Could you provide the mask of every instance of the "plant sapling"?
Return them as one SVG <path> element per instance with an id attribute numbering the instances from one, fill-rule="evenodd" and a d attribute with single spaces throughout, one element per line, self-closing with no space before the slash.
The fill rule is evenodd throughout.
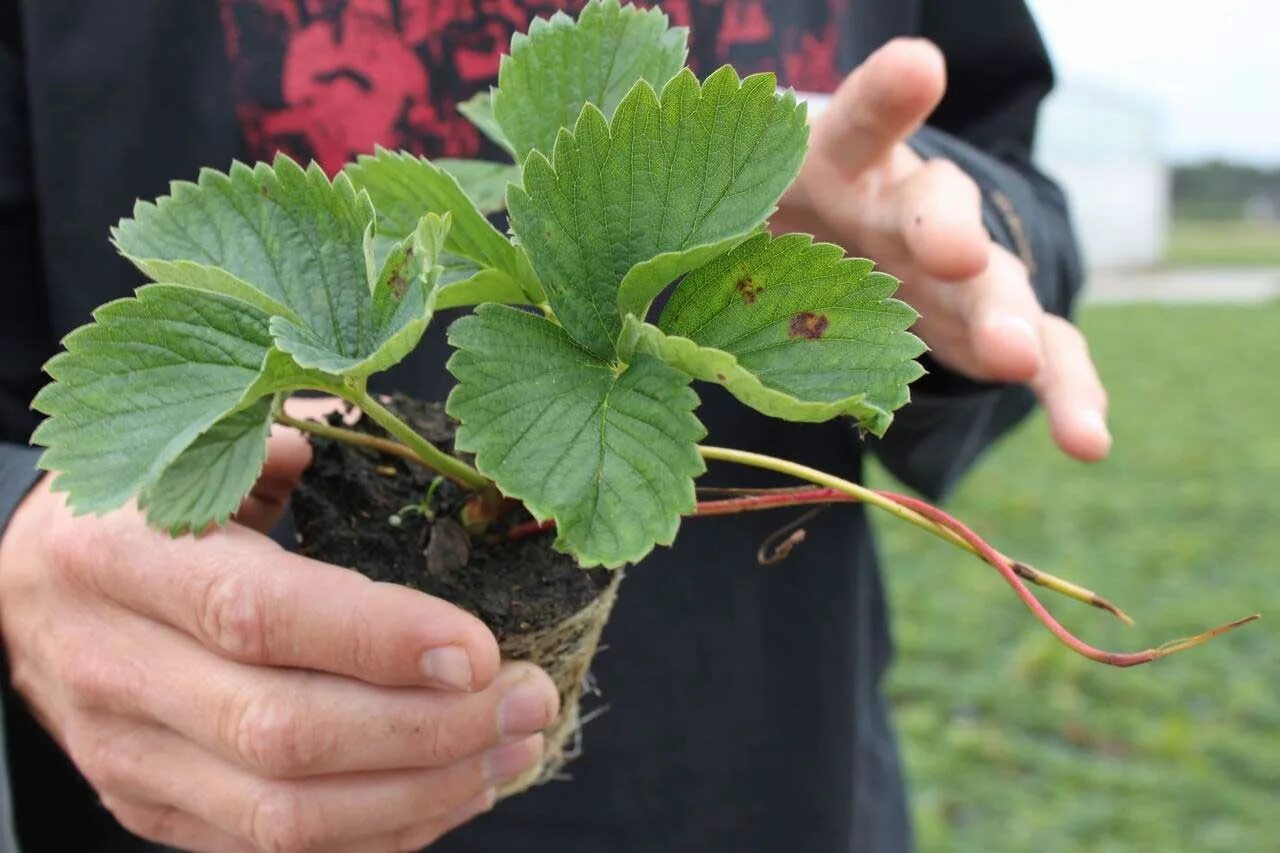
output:
<path id="1" fill-rule="evenodd" d="M 1005 557 L 950 516 L 916 499 L 877 491 L 784 459 L 705 444 L 694 381 L 721 385 L 743 404 L 773 418 L 813 423 L 843 417 L 873 436 L 885 433 L 919 375 L 924 344 L 909 332 L 917 314 L 893 296 L 897 280 L 804 234 L 768 234 L 766 222 L 805 158 L 808 133 L 805 108 L 768 73 L 741 78 L 727 65 L 701 81 L 685 66 L 687 34 L 656 11 L 592 0 L 576 21 L 560 13 L 515 37 L 492 94 L 467 103 L 465 113 L 513 155 L 513 164 L 441 163 L 385 150 L 361 158 L 332 179 L 285 157 L 173 184 L 169 196 L 139 205 L 112 233 L 115 246 L 154 283 L 96 310 L 93 323 L 71 333 L 46 369 L 52 380 L 32 404 L 48 416 L 32 439 L 47 448 L 40 460 L 77 513 L 110 511 L 135 498 L 153 524 L 176 535 L 227 522 L 263 467 L 268 429 L 276 420 L 361 449 L 392 479 L 409 463 L 421 470 L 414 496 L 361 523 L 372 537 L 388 537 L 423 524 L 423 572 L 444 576 L 529 543 L 551 560 L 548 542 L 582 568 L 619 569 L 674 541 L 683 518 L 846 501 L 867 502 L 977 555 L 997 569 L 1040 620 L 1073 649 L 1095 660 L 1124 667 L 1157 659 L 1241 623 L 1137 654 L 1095 650 L 1070 634 L 1037 602 L 1026 581 L 1127 617 L 1094 593 Z M 578 697 L 621 576 L 610 572 L 557 623 L 502 636 L 505 656 L 528 658 L 549 670 L 564 696 L 562 715 L 547 736 L 547 765 L 508 789 L 508 794 L 556 771 L 579 724 Z M 450 326 L 449 433 L 433 441 L 369 390 L 368 381 L 415 350 L 437 309 L 473 308 Z M 800 488 L 735 490 L 701 502 L 695 483 L 711 459 L 793 476 Z M 295 420 L 283 411 L 286 397 L 304 391 L 335 395 L 361 411 L 360 428 Z M 495 229 L 486 215 L 503 206 L 503 185 L 512 236 Z"/>

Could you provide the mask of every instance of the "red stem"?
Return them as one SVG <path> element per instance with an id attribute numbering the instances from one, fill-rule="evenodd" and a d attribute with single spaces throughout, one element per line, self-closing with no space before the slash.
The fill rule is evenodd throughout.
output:
<path id="1" fill-rule="evenodd" d="M 775 493 L 745 496 L 721 500 L 698 502 L 696 510 L 686 517 L 698 517 L 737 514 L 742 512 L 771 509 L 780 507 L 843 502 L 856 502 L 853 498 L 833 489 L 818 488 L 788 490 Z M 510 542 L 555 529 L 554 518 L 542 522 L 530 521 L 516 525 L 508 530 L 506 537 Z"/>
<path id="2" fill-rule="evenodd" d="M 984 560 L 996 568 L 1031 612 L 1063 643 L 1086 658 L 1117 667 L 1128 667 L 1143 664 L 1197 645 L 1258 618 L 1255 614 L 1188 638 L 1177 640 L 1156 648 L 1133 653 L 1108 652 L 1092 646 L 1079 639 L 1058 622 L 1039 601 L 1022 580 L 1022 576 L 1035 570 L 1012 561 L 953 516 L 919 499 L 886 491 L 878 491 L 880 495 L 952 531 L 971 545 Z M 839 490 L 826 488 L 798 488 L 699 502 L 692 517 L 733 514 L 789 506 L 857 501 Z M 542 522 L 527 522 L 511 528 L 507 533 L 508 540 L 516 540 L 554 529 L 554 519 Z M 1114 606 L 1098 598 L 1094 604 L 1120 615 Z"/>
<path id="3" fill-rule="evenodd" d="M 964 524 L 947 513 L 923 501 L 907 496 L 886 492 L 880 492 L 886 497 L 955 532 L 977 549 L 983 558 L 997 568 L 1005 579 L 1032 612 L 1058 639 L 1081 655 L 1098 662 L 1118 667 L 1128 667 L 1143 664 L 1194 646 L 1258 618 L 1257 614 L 1235 621 L 1195 636 L 1175 641 L 1156 648 L 1134 653 L 1114 653 L 1098 649 L 1077 638 L 1058 622 L 1035 597 L 1019 577 L 1009 560 Z"/>

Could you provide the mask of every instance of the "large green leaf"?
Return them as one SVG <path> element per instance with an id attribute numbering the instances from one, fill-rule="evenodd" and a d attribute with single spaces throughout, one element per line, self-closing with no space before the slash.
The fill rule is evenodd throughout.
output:
<path id="1" fill-rule="evenodd" d="M 522 185 L 509 191 L 511 222 L 545 288 L 557 316 L 574 339 L 601 357 L 612 358 L 624 314 L 643 316 L 654 297 L 675 278 L 738 243 L 765 222 L 803 160 L 807 135 L 804 110 L 790 93 L 778 97 L 773 74 L 755 75 L 742 80 L 727 66 L 714 73 L 702 87 L 687 69 L 674 78 L 659 97 L 645 81 L 637 84 L 619 106 L 611 124 L 594 105 L 585 107 L 572 133 L 562 130 L 550 161 L 537 151 L 526 160 Z"/>
<path id="2" fill-rule="evenodd" d="M 135 297 L 108 303 L 94 313 L 95 322 L 74 331 L 63 342 L 67 350 L 51 359 L 45 369 L 54 381 L 35 398 L 33 407 L 49 416 L 35 432 L 33 441 L 46 447 L 39 467 L 58 473 L 53 488 L 68 492 L 70 505 L 78 512 L 104 512 L 118 507 L 157 480 L 167 467 L 203 433 L 230 413 L 253 402 L 245 395 L 258 379 L 272 343 L 266 314 L 234 298 L 176 285 L 153 285 L 142 288 Z"/>
<path id="3" fill-rule="evenodd" d="M 142 491 L 138 504 L 147 510 L 149 522 L 176 535 L 188 531 L 199 531 L 212 524 L 223 524 L 239 506 L 244 497 L 252 488 L 264 465 L 272 415 L 271 400 L 261 400 L 250 407 L 225 416 L 200 436 L 163 472 L 158 481 Z"/>
<path id="4" fill-rule="evenodd" d="M 363 156 L 346 170 L 352 181 L 370 195 L 377 210 L 379 236 L 399 240 L 409 235 L 426 213 L 452 214 L 453 223 L 444 247 L 447 252 L 474 261 L 477 270 L 492 270 L 483 289 L 472 282 L 469 291 L 475 301 L 507 301 L 512 291 L 522 293 L 525 301 L 534 304 L 544 302 L 542 291 L 525 255 L 492 225 L 451 174 L 425 159 L 408 154 L 379 149 L 376 154 Z M 450 305 L 461 305 L 456 293 L 441 297 Z M 465 282 L 465 277 L 447 285 L 445 291 Z"/>
<path id="5" fill-rule="evenodd" d="M 907 330 L 918 316 L 908 305 L 892 298 L 899 282 L 891 276 L 873 271 L 871 261 L 845 258 L 839 246 L 813 243 L 808 235 L 788 235 L 774 239 L 762 233 L 687 275 L 673 293 L 656 327 L 629 316 L 623 337 L 631 350 L 656 356 L 702 380 L 722 384 L 743 402 L 772 417 L 798 421 L 824 421 L 840 415 L 851 415 L 865 428 L 879 436 L 889 426 L 893 411 L 909 399 L 908 385 L 924 372 L 914 359 L 924 351 L 924 344 Z"/>
<path id="6" fill-rule="evenodd" d="M 234 164 L 228 175 L 204 169 L 197 183 L 174 182 L 171 196 L 136 205 L 133 219 L 124 219 L 112 232 L 118 249 L 152 278 L 233 296 L 269 315 L 277 345 L 304 366 L 352 376 L 363 376 L 397 361 L 420 337 L 431 312 L 429 294 L 416 284 L 394 293 L 391 301 L 377 295 L 376 282 L 390 273 L 378 266 L 371 248 L 376 214 L 366 193 L 358 191 L 344 174 L 331 182 L 316 164 L 306 170 L 282 154 L 270 166 Z M 434 238 L 425 243 L 432 255 L 413 260 L 429 272 L 439 249 Z M 419 216 L 405 232 L 410 239 L 424 219 Z M 435 217 L 432 230 L 444 227 Z"/>
<path id="7" fill-rule="evenodd" d="M 179 283 L 236 296 L 271 314 L 283 316 L 311 329 L 335 354 L 354 354 L 361 336 L 371 274 L 366 267 L 364 238 L 374 219 L 373 205 L 343 176 L 332 183 L 314 163 L 307 171 L 282 154 L 271 165 L 234 163 L 228 175 L 209 169 L 202 170 L 198 182 L 173 182 L 169 197 L 136 204 L 133 218 L 124 220 L 111 232 L 117 248 L 155 281 Z"/>
<path id="8" fill-rule="evenodd" d="M 693 478 L 705 470 L 695 444 L 706 432 L 692 412 L 698 402 L 686 375 L 649 356 L 640 355 L 622 370 L 577 345 L 559 326 L 545 318 L 504 306 L 486 305 L 450 326 L 449 342 L 458 348 L 447 366 L 459 382 L 448 398 L 447 411 L 461 422 L 455 445 L 475 453 L 478 470 L 495 480 L 503 492 L 522 501 L 537 519 L 556 518 L 559 548 L 574 554 L 585 567 L 598 564 L 613 567 L 642 558 L 655 545 L 672 543 L 682 514 L 695 508 Z"/>
<path id="9" fill-rule="evenodd" d="M 587 103 L 592 103 L 609 117 L 637 81 L 644 79 L 658 90 L 684 66 L 688 36 L 686 28 L 669 28 L 667 17 L 658 9 L 642 10 L 630 4 L 623 6 L 616 0 L 590 0 L 576 21 L 560 11 L 549 19 L 535 18 L 528 33 L 513 36 L 509 55 L 502 58 L 498 86 L 492 93 L 492 115 L 519 162 L 535 149 L 549 154 L 561 128 L 570 127 Z M 468 115 L 483 129 L 485 116 L 481 104 L 473 104 Z"/>

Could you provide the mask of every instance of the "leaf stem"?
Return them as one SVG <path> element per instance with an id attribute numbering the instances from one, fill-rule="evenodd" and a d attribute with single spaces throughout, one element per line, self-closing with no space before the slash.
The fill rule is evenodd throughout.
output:
<path id="1" fill-rule="evenodd" d="M 466 488 L 477 491 L 485 491 L 493 488 L 491 481 L 471 466 L 437 448 L 385 407 L 374 397 L 362 388 L 352 388 L 348 399 L 388 432 L 413 451 L 422 463 Z"/>
<path id="2" fill-rule="evenodd" d="M 1143 664 L 1192 647 L 1258 618 L 1256 614 L 1185 639 L 1180 639 L 1156 648 L 1133 653 L 1116 653 L 1100 650 L 1076 638 L 1047 611 L 1021 579 L 1034 569 L 1023 565 L 1021 573 L 1011 561 L 963 524 L 946 513 L 922 501 L 905 496 L 878 492 L 827 473 L 793 462 L 751 452 L 701 445 L 699 449 L 705 459 L 729 462 L 773 471 L 835 490 L 857 500 L 880 508 L 979 556 L 998 570 L 1028 608 L 1060 641 L 1084 657 L 1113 666 L 1125 667 Z"/>
<path id="3" fill-rule="evenodd" d="M 415 452 L 405 445 L 392 440 L 322 423 L 317 421 L 295 418 L 279 410 L 274 418 L 277 422 L 295 429 L 330 439 L 368 448 L 399 457 L 416 464 L 427 465 Z"/>

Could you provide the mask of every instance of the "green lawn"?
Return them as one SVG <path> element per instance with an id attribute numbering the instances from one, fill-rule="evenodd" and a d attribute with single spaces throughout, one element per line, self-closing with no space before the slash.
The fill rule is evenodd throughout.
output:
<path id="1" fill-rule="evenodd" d="M 1095 468 L 1075 464 L 1055 453 L 1039 415 L 987 457 L 949 506 L 1005 551 L 1109 595 L 1139 621 L 1132 629 L 1075 602 L 1043 597 L 1070 628 L 1103 647 L 1139 650 L 1257 610 L 1264 620 L 1205 647 L 1137 669 L 1115 670 L 1078 658 L 1039 627 L 994 571 L 908 526 L 879 518 L 900 656 L 889 686 L 903 740 L 921 847 L 924 851 L 1280 851 L 1280 518 L 1280 305 L 1220 308 L 1182 307 L 1095 308 L 1082 318 L 1111 394 L 1116 445 L 1111 459 Z"/>
<path id="2" fill-rule="evenodd" d="M 1207 220 L 1175 220 L 1172 226 L 1166 256 L 1166 264 L 1176 267 L 1216 266 L 1280 266 L 1280 225 L 1236 220 L 1211 221 Z"/>

